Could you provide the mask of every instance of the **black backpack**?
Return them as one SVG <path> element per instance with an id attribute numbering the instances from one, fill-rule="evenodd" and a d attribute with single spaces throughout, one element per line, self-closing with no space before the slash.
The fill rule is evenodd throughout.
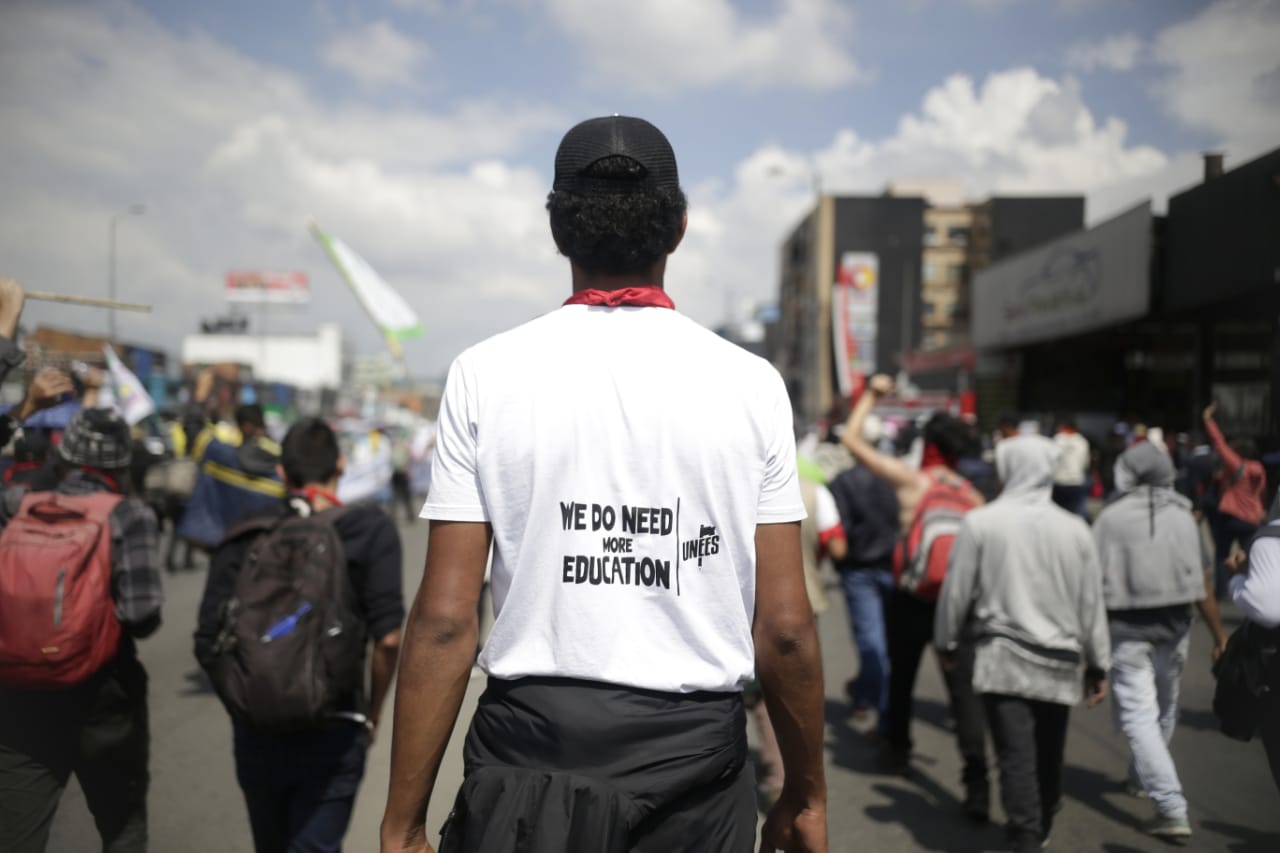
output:
<path id="1" fill-rule="evenodd" d="M 357 614 L 343 546 L 333 524 L 341 511 L 340 507 L 305 516 L 291 515 L 279 519 L 247 521 L 227 537 L 256 535 L 239 570 L 233 594 L 224 608 L 220 630 L 208 670 L 214 689 L 233 718 L 263 731 L 299 730 L 333 716 L 341 697 L 360 691 L 363 676 L 366 629 Z"/>
<path id="2" fill-rule="evenodd" d="M 1247 620 L 1229 637 L 1225 652 L 1214 665 L 1213 672 L 1216 682 L 1212 705 L 1222 732 L 1233 739 L 1248 741 L 1257 733 L 1264 710 L 1264 702 L 1267 696 L 1280 688 L 1280 629 L 1268 629 Z M 1249 543 L 1249 547 L 1260 538 L 1280 537 L 1280 526 L 1272 524 L 1261 527 Z"/>

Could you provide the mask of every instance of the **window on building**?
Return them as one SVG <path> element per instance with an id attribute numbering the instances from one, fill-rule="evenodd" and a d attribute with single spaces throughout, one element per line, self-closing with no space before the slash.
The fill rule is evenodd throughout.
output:
<path id="1" fill-rule="evenodd" d="M 970 235 L 970 229 L 966 226 L 950 226 L 947 231 L 947 241 L 954 244 L 967 245 Z"/>

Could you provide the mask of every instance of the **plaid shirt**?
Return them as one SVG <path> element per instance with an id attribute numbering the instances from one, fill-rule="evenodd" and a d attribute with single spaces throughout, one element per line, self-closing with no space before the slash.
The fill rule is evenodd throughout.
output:
<path id="1" fill-rule="evenodd" d="M 163 598 L 158 543 L 158 527 L 153 511 L 139 500 L 125 498 L 115 508 L 108 518 L 111 534 L 112 591 L 116 602 L 117 615 L 123 625 L 135 629 L 129 633 L 144 635 L 157 627 Z M 103 479 L 85 471 L 72 471 L 59 485 L 57 491 L 62 494 L 80 495 L 111 490 Z M 19 508 L 25 489 L 15 488 L 6 491 L 0 504 L 0 528 L 7 524 Z"/>

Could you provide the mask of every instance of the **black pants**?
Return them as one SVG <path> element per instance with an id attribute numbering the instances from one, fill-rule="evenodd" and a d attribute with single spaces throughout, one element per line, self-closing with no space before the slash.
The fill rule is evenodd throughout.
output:
<path id="1" fill-rule="evenodd" d="M 123 655 L 85 683 L 64 691 L 7 691 L 0 694 L 0 850 L 10 853 L 43 853 L 59 801 L 72 772 L 76 776 L 101 837 L 104 853 L 141 853 L 147 849 L 146 799 L 148 788 L 149 737 L 145 671 L 134 656 Z"/>
<path id="2" fill-rule="evenodd" d="M 1263 708 L 1259 733 L 1265 749 L 1269 765 L 1276 787 L 1280 791 L 1280 695 L 1273 689 L 1263 700 Z"/>
<path id="3" fill-rule="evenodd" d="M 1012 839 L 1047 838 L 1062 795 L 1062 769 L 1070 706 L 998 694 L 984 694 L 983 698 L 999 762 L 1001 801 L 1008 820 L 1007 828 Z"/>
<path id="4" fill-rule="evenodd" d="M 236 725 L 234 745 L 237 778 L 245 798 L 256 853 L 339 853 L 348 828 L 356 794 L 364 772 L 369 736 L 361 726 L 344 721 L 328 728 L 284 734 L 261 734 Z"/>
<path id="5" fill-rule="evenodd" d="M 890 667 L 888 704 L 884 734 L 890 746 L 907 752 L 912 748 L 910 730 L 913 713 L 915 684 L 922 656 L 932 641 L 936 603 L 925 601 L 900 590 L 895 590 L 890 598 L 887 619 L 888 654 Z M 943 674 L 949 697 L 950 710 L 957 728 L 957 740 L 963 763 L 962 780 L 967 787 L 986 784 L 985 722 L 981 700 L 973 690 L 974 647 L 964 642 L 956 655 L 957 667 Z"/>
<path id="6" fill-rule="evenodd" d="M 754 848 L 756 819 L 753 771 L 748 760 L 744 707 L 740 693 L 670 694 L 565 679 L 529 678 L 512 681 L 491 679 L 475 713 L 464 747 L 466 775 L 440 843 L 440 853 L 563 853 L 570 850 L 597 853 L 750 853 Z"/>
<path id="7" fill-rule="evenodd" d="M 408 523 L 413 523 L 417 518 L 420 507 L 415 507 L 412 494 L 409 475 L 407 471 L 394 471 L 391 482 L 394 498 L 398 502 L 403 506 Z"/>

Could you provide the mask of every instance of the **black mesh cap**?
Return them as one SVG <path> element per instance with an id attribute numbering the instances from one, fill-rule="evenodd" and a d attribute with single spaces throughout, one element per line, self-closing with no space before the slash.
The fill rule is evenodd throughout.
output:
<path id="1" fill-rule="evenodd" d="M 669 141 L 657 127 L 642 119 L 616 115 L 586 120 L 569 130 L 562 140 L 556 154 L 553 189 L 582 195 L 639 191 L 651 189 L 680 189 L 676 160 Z M 584 171 L 600 160 L 612 156 L 626 156 L 640 167 L 640 174 L 633 178 L 606 178 L 583 175 Z"/>

